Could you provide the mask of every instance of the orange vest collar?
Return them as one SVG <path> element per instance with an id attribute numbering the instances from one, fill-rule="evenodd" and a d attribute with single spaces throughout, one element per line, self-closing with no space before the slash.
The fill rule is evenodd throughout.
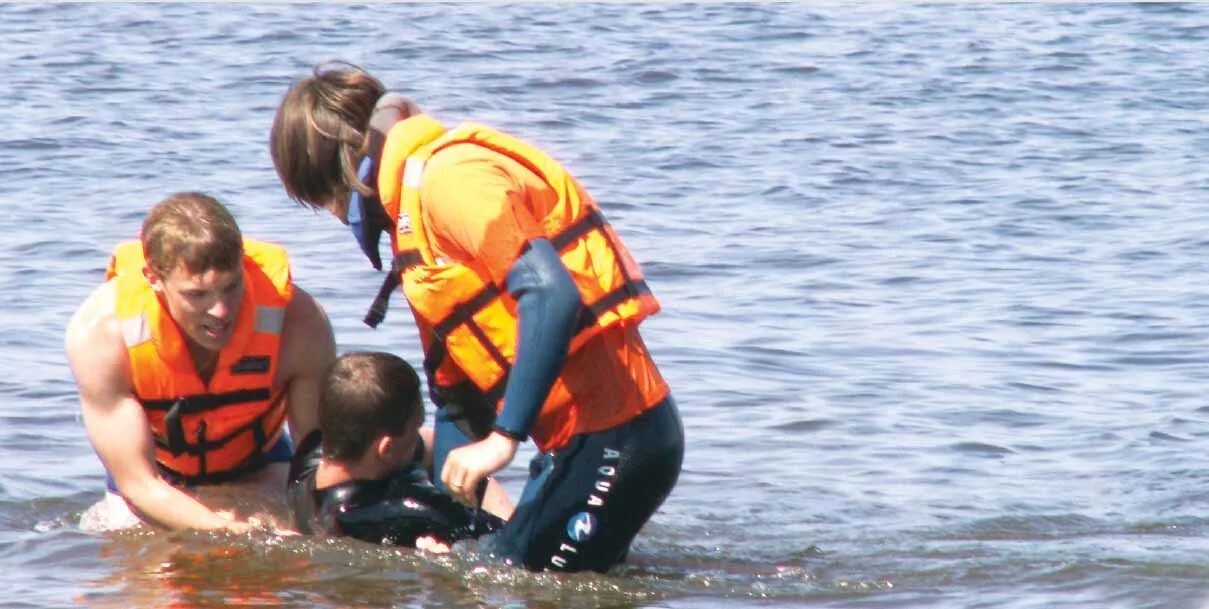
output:
<path id="1" fill-rule="evenodd" d="M 378 194 L 383 206 L 392 222 L 397 220 L 399 213 L 402 188 L 402 175 L 407 158 L 419 149 L 442 136 L 446 131 L 445 127 L 437 120 L 425 114 L 417 114 L 395 124 L 388 132 L 379 163 L 378 178 Z"/>

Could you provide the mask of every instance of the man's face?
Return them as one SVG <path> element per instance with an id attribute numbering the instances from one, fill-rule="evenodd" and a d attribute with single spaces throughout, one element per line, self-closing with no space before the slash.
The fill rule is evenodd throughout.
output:
<path id="1" fill-rule="evenodd" d="M 212 269 L 198 274 L 192 273 L 181 263 L 174 271 L 165 277 L 148 270 L 147 278 L 162 296 L 170 314 L 186 337 L 198 346 L 211 351 L 218 351 L 228 343 L 232 336 L 244 290 L 242 266 L 230 271 Z"/>

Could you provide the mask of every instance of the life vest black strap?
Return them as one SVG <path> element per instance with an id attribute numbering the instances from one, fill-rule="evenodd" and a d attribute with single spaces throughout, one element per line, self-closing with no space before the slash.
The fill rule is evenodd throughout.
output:
<path id="1" fill-rule="evenodd" d="M 600 316 L 625 300 L 651 294 L 651 290 L 644 280 L 638 280 L 630 279 L 601 298 L 595 303 L 582 309 L 573 333 L 576 335 L 596 325 Z"/>
<path id="2" fill-rule="evenodd" d="M 409 249 L 401 251 L 395 255 L 392 261 L 392 266 L 395 271 L 399 271 L 408 269 L 412 267 L 423 263 L 423 259 L 418 249 Z"/>
<path id="3" fill-rule="evenodd" d="M 265 417 L 261 417 L 252 428 L 253 437 L 254 443 L 257 448 L 257 453 L 261 452 L 268 442 L 268 436 L 263 424 L 264 420 L 267 416 L 267 412 Z"/>
<path id="4" fill-rule="evenodd" d="M 602 229 L 608 224 L 602 213 L 598 209 L 592 208 L 582 217 L 551 238 L 550 241 L 556 251 L 560 251 L 567 246 L 583 237 L 590 231 L 596 229 Z"/>
<path id="5" fill-rule="evenodd" d="M 182 415 L 199 414 L 230 405 L 268 400 L 272 395 L 270 388 L 255 388 L 257 389 L 240 390 L 215 394 L 207 394 L 181 397 L 175 400 L 143 400 L 142 405 L 149 410 L 160 410 L 167 409 L 165 420 L 166 437 L 161 445 L 175 456 L 185 453 L 197 454 L 193 448 L 197 443 L 186 437 L 181 419 Z"/>
<path id="6" fill-rule="evenodd" d="M 374 329 L 384 320 L 389 303 L 390 295 L 397 289 L 401 283 L 400 277 L 392 265 L 377 294 L 363 320 L 365 324 Z"/>
<path id="7" fill-rule="evenodd" d="M 372 328 L 376 328 L 384 320 L 389 304 L 390 297 L 401 284 L 401 272 L 406 269 L 422 263 L 423 259 L 418 250 L 411 249 L 397 253 L 392 260 L 391 266 L 369 310 L 363 319 L 363 323 Z"/>
<path id="8" fill-rule="evenodd" d="M 511 366 L 505 367 L 504 373 L 496 383 L 486 391 L 481 390 L 468 379 L 452 386 L 441 386 L 436 380 L 436 373 L 447 353 L 445 343 L 434 341 L 423 361 L 430 397 L 439 409 L 455 403 L 462 405 L 451 408 L 450 412 L 459 411 L 467 412 L 480 410 L 490 417 L 485 423 L 485 428 L 489 428 L 494 419 L 496 406 L 502 398 Z"/>
<path id="9" fill-rule="evenodd" d="M 498 348 L 489 338 L 479 325 L 472 319 L 466 321 L 466 327 L 475 337 L 484 349 L 496 364 L 503 372 L 503 376 L 507 376 L 512 367 L 511 363 L 506 359 Z"/>
<path id="10" fill-rule="evenodd" d="M 186 454 L 204 460 L 206 453 L 222 447 L 240 435 L 246 433 L 252 433 L 256 453 L 262 453 L 269 440 L 269 435 L 265 427 L 265 423 L 270 415 L 285 398 L 285 393 L 281 392 L 277 397 L 260 416 L 239 427 L 222 437 L 205 438 L 205 420 L 199 422 L 197 437 L 193 439 L 186 437 L 180 415 L 201 412 L 189 409 L 186 405 L 199 398 L 206 398 L 212 396 L 195 396 L 178 399 L 176 403 L 165 418 L 166 438 L 154 433 L 154 439 L 156 446 L 169 451 L 175 456 Z M 264 399 L 271 397 L 271 392 L 266 389 L 264 393 Z"/>
<path id="11" fill-rule="evenodd" d="M 180 419 L 181 415 L 181 410 L 184 408 L 188 398 L 179 398 L 169 410 L 165 418 L 165 426 L 167 434 L 165 446 L 174 456 L 178 456 L 187 450 L 188 443 L 184 436 L 183 426 Z M 157 444 L 159 444 L 159 438 L 157 437 Z"/>
<path id="12" fill-rule="evenodd" d="M 506 384 L 506 378 L 502 378 L 486 391 L 482 391 L 470 381 L 466 380 L 451 386 L 441 387 L 429 376 L 430 395 L 437 406 L 445 411 L 448 418 L 469 438 L 480 439 L 490 433 L 496 417 L 496 406 L 502 398 Z"/>
<path id="13" fill-rule="evenodd" d="M 494 284 L 487 284 L 474 297 L 458 306 L 444 319 L 432 328 L 433 339 L 425 356 L 425 368 L 432 374 L 439 368 L 447 354 L 447 340 L 450 333 L 461 324 L 472 321 L 473 315 L 499 296 L 501 292 Z M 504 369 L 505 373 L 510 370 L 510 365 L 494 345 L 488 341 L 480 328 L 473 326 L 471 330 L 489 351 L 494 361 Z"/>
<path id="14" fill-rule="evenodd" d="M 195 414 L 234 404 L 267 400 L 271 397 L 271 389 L 267 387 L 263 387 L 210 394 L 202 394 L 173 399 L 140 400 L 143 407 L 148 410 L 169 410 L 169 416 L 174 409 L 181 414 Z"/>
<path id="15" fill-rule="evenodd" d="M 262 468 L 269 462 L 265 453 L 257 453 L 238 467 L 220 472 L 205 472 L 195 475 L 187 475 L 173 470 L 162 464 L 157 464 L 161 476 L 171 484 L 177 486 L 207 484 L 217 484 L 234 481 Z"/>
<path id="16" fill-rule="evenodd" d="M 197 439 L 196 444 L 204 449 L 196 454 L 198 462 L 198 477 L 203 477 L 208 474 L 207 461 L 207 452 L 204 448 L 207 442 L 205 435 L 207 427 L 206 421 L 203 419 L 198 423 L 197 432 Z"/>
<path id="17" fill-rule="evenodd" d="M 477 312 L 501 295 L 501 290 L 493 284 L 487 284 L 473 297 L 459 305 L 446 317 L 433 327 L 433 334 L 443 343 L 451 331 L 460 325 L 472 319 Z"/>

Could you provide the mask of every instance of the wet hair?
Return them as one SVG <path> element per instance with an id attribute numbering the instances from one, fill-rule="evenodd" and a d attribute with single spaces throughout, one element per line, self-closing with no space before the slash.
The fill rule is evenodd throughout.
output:
<path id="1" fill-rule="evenodd" d="M 199 192 L 180 192 L 171 195 L 153 207 L 147 215 L 142 226 L 141 240 L 148 267 L 158 275 L 166 277 L 183 264 L 188 273 L 197 274 L 212 270 L 231 271 L 240 268 L 243 252 L 242 235 L 235 220 L 226 207 L 214 198 Z"/>
<path id="2" fill-rule="evenodd" d="M 320 393 L 319 424 L 322 435 L 322 455 L 336 461 L 350 462 L 358 460 L 370 450 L 375 440 L 385 433 L 394 436 L 406 434 L 413 426 L 417 428 L 425 415 L 418 374 L 406 361 L 392 354 L 383 352 L 350 352 L 339 357 L 328 370 Z"/>
<path id="3" fill-rule="evenodd" d="M 289 197 L 307 207 L 342 212 L 353 189 L 366 196 L 374 195 L 375 189 L 359 180 L 357 174 L 359 162 L 367 154 L 369 146 L 368 125 L 377 101 L 387 91 L 382 83 L 363 69 L 345 62 L 329 62 L 315 66 L 312 76 L 298 81 L 287 90 L 279 105 L 270 134 L 270 153 L 278 175 Z"/>

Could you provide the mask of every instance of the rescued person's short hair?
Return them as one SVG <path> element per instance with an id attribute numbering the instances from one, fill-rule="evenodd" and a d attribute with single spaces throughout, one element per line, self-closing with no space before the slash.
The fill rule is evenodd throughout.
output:
<path id="1" fill-rule="evenodd" d="M 348 352 L 337 359 L 326 374 L 320 394 L 319 425 L 322 435 L 322 455 L 336 461 L 354 461 L 362 457 L 381 434 L 404 435 L 412 426 L 419 427 L 424 417 L 420 380 L 415 370 L 403 359 L 388 352 Z"/>

